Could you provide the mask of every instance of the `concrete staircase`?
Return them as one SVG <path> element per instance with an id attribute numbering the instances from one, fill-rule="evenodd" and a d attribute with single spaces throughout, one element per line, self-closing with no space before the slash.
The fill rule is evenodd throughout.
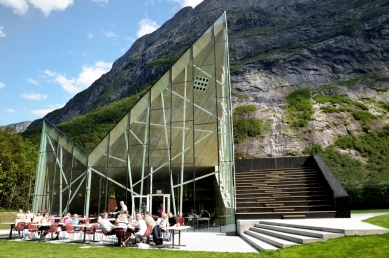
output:
<path id="1" fill-rule="evenodd" d="M 245 231 L 241 236 L 244 239 L 260 251 L 267 251 L 276 250 L 290 246 L 321 241 L 323 241 L 344 236 L 344 230 L 323 228 L 314 226 L 292 225 L 280 222 L 268 221 L 260 221 L 259 223 Z"/>
<path id="2" fill-rule="evenodd" d="M 285 219 L 308 218 L 334 218 L 336 214 L 333 202 L 332 193 L 323 177 L 316 168 L 300 167 L 298 168 L 251 170 L 248 172 L 238 172 L 235 174 L 236 188 L 236 219 Z"/>

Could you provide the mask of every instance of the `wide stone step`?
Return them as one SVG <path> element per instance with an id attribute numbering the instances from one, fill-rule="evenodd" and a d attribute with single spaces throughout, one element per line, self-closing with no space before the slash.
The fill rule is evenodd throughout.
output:
<path id="1" fill-rule="evenodd" d="M 328 227 L 327 225 L 317 226 L 307 225 L 297 224 L 289 222 L 273 221 L 266 220 L 262 220 L 258 223 L 266 225 L 270 225 L 284 227 L 294 228 L 310 230 L 322 231 L 327 232 L 341 234 L 345 235 L 345 231 L 344 229 L 334 228 Z"/>
<path id="2" fill-rule="evenodd" d="M 306 236 L 287 232 L 282 232 L 270 229 L 263 228 L 257 227 L 251 227 L 250 230 L 259 233 L 264 234 L 282 239 L 300 244 L 303 244 L 317 242 L 322 241 L 323 239 L 319 237 Z"/>
<path id="3" fill-rule="evenodd" d="M 328 192 L 326 188 L 321 187 L 320 189 L 316 188 L 308 190 L 301 191 L 297 191 L 283 192 L 285 194 L 301 195 L 327 195 Z M 255 197 L 259 198 L 260 197 L 264 197 L 271 196 L 271 194 L 258 191 L 254 192 L 252 192 L 248 190 L 238 190 L 237 188 L 236 192 L 236 196 L 239 197 Z"/>
<path id="4" fill-rule="evenodd" d="M 299 201 L 310 200 L 331 200 L 331 196 L 327 195 L 306 195 L 292 196 L 288 195 L 290 196 L 270 197 L 255 197 L 250 196 L 242 197 L 238 197 L 236 198 L 237 202 L 241 203 L 252 202 L 263 202 L 284 201 Z"/>
<path id="5" fill-rule="evenodd" d="M 300 206 L 294 205 L 274 204 L 273 205 L 265 206 L 260 206 L 262 207 L 255 206 L 247 207 L 237 206 L 236 211 L 239 212 L 270 212 L 277 208 L 282 208 L 295 209 L 293 210 L 297 212 L 316 211 L 331 211 L 335 208 L 331 205 L 298 205 Z"/>
<path id="6" fill-rule="evenodd" d="M 238 173 L 256 172 L 270 173 L 279 172 L 283 172 L 285 173 L 299 171 L 317 171 L 317 169 L 310 167 L 299 167 L 297 168 L 285 168 L 279 169 L 281 168 L 267 169 L 253 169 L 249 171 L 244 172 L 240 172 Z"/>
<path id="7" fill-rule="evenodd" d="M 250 175 L 244 176 L 236 176 L 235 179 L 238 182 L 242 180 L 252 179 L 255 181 L 273 178 L 286 179 L 295 179 L 314 178 L 321 178 L 323 177 L 319 174 L 303 174 L 299 175 L 283 175 L 271 176 L 273 175 L 265 176 Z"/>
<path id="8" fill-rule="evenodd" d="M 270 230 L 288 233 L 299 235 L 312 237 L 319 238 L 324 239 L 322 240 L 332 239 L 344 236 L 344 234 L 340 233 L 335 233 L 331 232 L 321 231 L 310 229 L 306 229 L 293 227 L 289 227 L 288 225 L 281 226 L 264 224 L 260 222 L 259 224 L 255 224 L 255 227 L 262 228 Z"/>
<path id="9" fill-rule="evenodd" d="M 238 192 L 247 191 L 251 191 L 270 190 L 274 189 L 283 190 L 297 190 L 302 189 L 300 190 L 317 189 L 328 189 L 328 188 L 318 184 L 316 185 L 292 185 L 285 185 L 284 187 L 280 186 L 276 188 L 266 187 L 264 188 L 252 186 L 242 187 L 237 187 L 236 190 Z"/>
<path id="10" fill-rule="evenodd" d="M 314 178 L 310 177 L 312 178 L 287 178 L 283 180 L 260 180 L 262 181 L 256 180 L 242 180 L 240 181 L 236 180 L 236 185 L 237 187 L 242 186 L 251 186 L 249 185 L 256 186 L 273 186 L 289 184 L 305 184 L 318 183 L 322 183 L 325 181 L 321 178 Z"/>
<path id="11" fill-rule="evenodd" d="M 277 201 L 256 201 L 258 202 L 253 201 L 239 202 L 238 208 L 239 207 L 250 207 L 248 206 L 268 207 L 271 205 L 275 206 L 280 205 L 288 206 L 289 205 L 299 206 L 308 205 L 330 205 L 333 203 L 329 200 L 323 199 L 317 199 L 315 200 L 297 200 Z"/>
<path id="12" fill-rule="evenodd" d="M 265 242 L 271 245 L 275 246 L 279 248 L 284 248 L 292 246 L 297 245 L 297 243 L 283 239 L 257 232 L 250 230 L 244 232 L 246 234 L 253 237 Z"/>
<path id="13" fill-rule="evenodd" d="M 252 245 L 256 248 L 261 251 L 270 251 L 279 250 L 279 248 L 264 241 L 260 239 L 249 234 L 244 233 L 240 235 L 241 237 Z"/>
<path id="14" fill-rule="evenodd" d="M 246 212 L 243 211 L 241 212 L 237 210 L 236 214 L 236 218 L 239 219 L 256 219 L 260 218 L 265 219 L 282 219 L 287 217 L 288 216 L 292 216 L 292 218 L 296 218 L 301 215 L 305 216 L 305 218 L 335 218 L 336 212 L 335 210 L 317 211 L 305 211 L 283 212 L 275 212 L 271 211 L 265 212 L 260 212 L 256 211 Z"/>
<path id="15" fill-rule="evenodd" d="M 257 172 L 253 173 L 251 172 L 243 174 L 244 173 L 236 173 L 235 176 L 236 179 L 241 179 L 249 177 L 256 178 L 274 177 L 297 177 L 316 176 L 321 176 L 321 172 L 320 174 L 318 171 L 312 171 L 308 172 L 304 172 L 286 173 L 273 174 L 271 173 L 261 173 Z"/>

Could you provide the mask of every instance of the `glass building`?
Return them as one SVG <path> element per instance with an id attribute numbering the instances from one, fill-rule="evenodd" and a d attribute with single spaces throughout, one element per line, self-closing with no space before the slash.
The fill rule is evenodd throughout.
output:
<path id="1" fill-rule="evenodd" d="M 111 212 L 120 207 L 120 201 L 124 201 L 130 213 L 147 210 L 156 215 L 159 207 L 178 215 L 192 211 L 199 213 L 203 210 L 208 210 L 218 225 L 223 225 L 228 227 L 219 227 L 221 231 L 235 231 L 235 208 L 233 167 L 233 144 L 231 114 L 227 26 L 225 12 L 214 22 L 153 86 L 90 153 L 85 152 L 49 122 L 44 121 L 43 125 L 39 161 L 33 203 L 33 211 L 40 209 L 46 210 L 52 214 L 62 215 L 68 212 L 86 215 L 97 214 L 104 210 Z"/>

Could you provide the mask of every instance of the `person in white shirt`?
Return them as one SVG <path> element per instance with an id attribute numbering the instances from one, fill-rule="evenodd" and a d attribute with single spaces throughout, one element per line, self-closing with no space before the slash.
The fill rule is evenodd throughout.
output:
<path id="1" fill-rule="evenodd" d="M 129 209 L 127 207 L 124 203 L 124 201 L 122 201 L 120 202 L 121 210 L 121 211 L 125 211 Z"/>
<path id="2" fill-rule="evenodd" d="M 138 224 L 139 231 L 135 233 L 136 239 L 140 241 L 138 242 L 141 243 L 143 242 L 143 237 L 146 232 L 147 228 L 146 221 L 143 219 L 142 214 L 138 213 L 136 216 L 137 220 L 137 224 Z"/>
<path id="3" fill-rule="evenodd" d="M 99 223 L 104 234 L 108 235 L 112 235 L 116 234 L 116 227 L 106 218 L 108 218 L 108 214 L 107 213 L 103 213 L 102 216 L 102 218 Z"/>
<path id="4" fill-rule="evenodd" d="M 33 220 L 34 216 L 34 214 L 29 211 L 31 210 L 28 210 L 26 214 L 26 218 L 27 222 L 31 222 Z"/>
<path id="5" fill-rule="evenodd" d="M 21 216 L 23 220 L 24 219 L 26 218 L 25 214 L 24 214 L 22 209 L 19 209 L 17 216 Z"/>
<path id="6" fill-rule="evenodd" d="M 16 228 L 18 224 L 18 223 L 22 222 L 26 223 L 24 214 L 17 214 L 17 216 L 15 220 L 14 219 L 15 227 Z M 19 238 L 21 239 L 25 238 L 25 232 L 24 227 L 22 230 L 18 231 Z"/>

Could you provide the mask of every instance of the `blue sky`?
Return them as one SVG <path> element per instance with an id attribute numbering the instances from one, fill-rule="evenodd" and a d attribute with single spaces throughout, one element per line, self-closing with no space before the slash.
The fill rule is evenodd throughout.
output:
<path id="1" fill-rule="evenodd" d="M 26 121 L 31 121 L 41 118 L 49 112 L 64 106 L 75 94 L 87 88 L 103 74 L 110 70 L 113 62 L 125 53 L 131 46 L 136 39 L 157 29 L 165 22 L 170 19 L 182 8 L 186 6 L 194 7 L 203 0 L 47 0 L 0 0 L 0 126 Z"/>

